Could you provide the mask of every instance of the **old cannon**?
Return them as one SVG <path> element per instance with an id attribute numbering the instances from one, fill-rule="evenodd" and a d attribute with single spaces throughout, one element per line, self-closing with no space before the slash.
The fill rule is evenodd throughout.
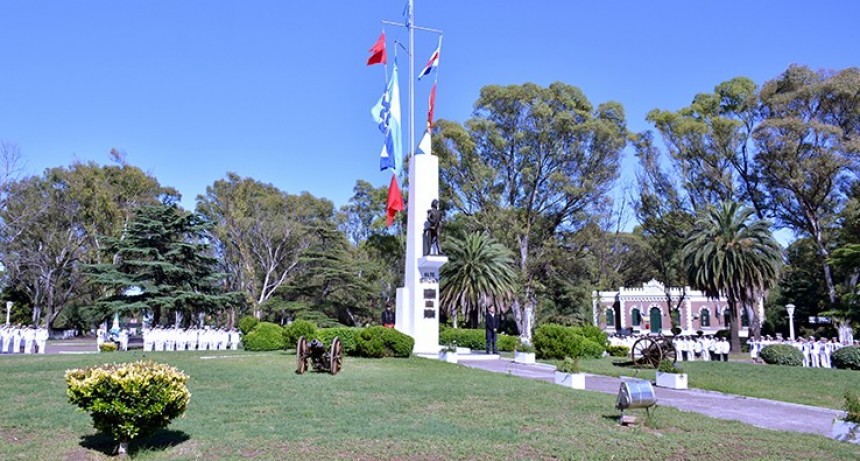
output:
<path id="1" fill-rule="evenodd" d="M 635 366 L 644 366 L 649 365 L 656 369 L 663 360 L 667 360 L 674 364 L 677 360 L 677 352 L 673 344 L 671 339 L 661 336 L 654 337 L 644 337 L 636 341 L 631 349 L 631 358 Z"/>
<path id="2" fill-rule="evenodd" d="M 333 339 L 330 348 L 326 348 L 325 344 L 317 339 L 308 342 L 304 336 L 300 336 L 296 347 L 297 365 L 296 374 L 303 374 L 308 370 L 308 361 L 316 372 L 328 372 L 335 376 L 340 370 L 342 365 L 343 355 L 343 350 L 341 342 L 337 336 Z"/>

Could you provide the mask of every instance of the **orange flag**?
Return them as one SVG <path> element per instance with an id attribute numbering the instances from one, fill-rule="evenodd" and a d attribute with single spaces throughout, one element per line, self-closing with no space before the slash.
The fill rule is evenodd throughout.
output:
<path id="1" fill-rule="evenodd" d="M 368 51 L 372 53 L 367 62 L 368 66 L 381 63 L 382 64 L 387 64 L 387 57 L 385 45 L 385 35 L 383 31 L 375 44 L 371 47 L 372 48 Z"/>

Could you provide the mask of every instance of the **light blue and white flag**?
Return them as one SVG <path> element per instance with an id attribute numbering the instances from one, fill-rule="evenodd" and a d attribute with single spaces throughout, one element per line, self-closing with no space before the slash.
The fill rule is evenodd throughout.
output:
<path id="1" fill-rule="evenodd" d="M 382 96 L 372 109 L 371 113 L 380 130 L 385 136 L 385 141 L 382 148 L 380 162 L 380 170 L 390 169 L 397 170 L 397 159 L 401 158 L 402 154 L 401 114 L 397 66 L 395 62 L 388 85 Z"/>

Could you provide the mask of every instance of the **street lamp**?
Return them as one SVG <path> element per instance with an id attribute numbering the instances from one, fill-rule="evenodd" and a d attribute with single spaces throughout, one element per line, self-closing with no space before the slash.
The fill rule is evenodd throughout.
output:
<path id="1" fill-rule="evenodd" d="M 788 314 L 789 318 L 790 328 L 790 337 L 791 341 L 795 341 L 794 323 L 794 319 L 795 305 L 791 304 L 786 304 L 786 310 Z"/>

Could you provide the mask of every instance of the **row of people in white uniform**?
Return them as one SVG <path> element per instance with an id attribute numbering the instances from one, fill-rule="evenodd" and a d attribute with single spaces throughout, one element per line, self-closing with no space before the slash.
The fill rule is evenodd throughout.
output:
<path id="1" fill-rule="evenodd" d="M 0 327 L 0 353 L 21 353 L 28 354 L 39 353 L 44 354 L 46 349 L 46 345 L 49 335 L 48 330 L 44 327 L 40 326 L 39 328 L 29 327 L 24 327 L 20 326 L 4 326 Z"/>
<path id="2" fill-rule="evenodd" d="M 802 367 L 827 368 L 832 368 L 831 359 L 833 353 L 839 349 L 848 345 L 840 343 L 837 338 L 828 339 L 823 337 L 816 340 L 816 338 L 811 336 L 807 338 L 798 338 L 794 341 L 787 339 L 772 338 L 771 336 L 765 336 L 758 340 L 753 339 L 748 342 L 750 349 L 750 356 L 754 361 L 758 362 L 760 353 L 763 348 L 769 345 L 776 344 L 786 344 L 795 347 L 801 351 L 803 355 Z"/>
<path id="3" fill-rule="evenodd" d="M 677 336 L 672 340 L 678 354 L 678 359 L 684 361 L 728 361 L 728 357 L 731 349 L 730 344 L 725 337 L 719 338 L 709 335 L 701 336 Z M 636 341 L 650 335 L 629 335 L 625 336 L 617 335 L 613 335 L 609 337 L 610 345 L 620 346 L 624 346 L 631 350 Z"/>
<path id="4" fill-rule="evenodd" d="M 192 328 L 187 329 L 175 328 L 163 328 L 143 329 L 143 343 L 145 351 L 172 351 L 195 350 L 238 350 L 241 343 L 241 333 L 235 329 L 213 329 L 206 327 L 202 329 Z"/>

